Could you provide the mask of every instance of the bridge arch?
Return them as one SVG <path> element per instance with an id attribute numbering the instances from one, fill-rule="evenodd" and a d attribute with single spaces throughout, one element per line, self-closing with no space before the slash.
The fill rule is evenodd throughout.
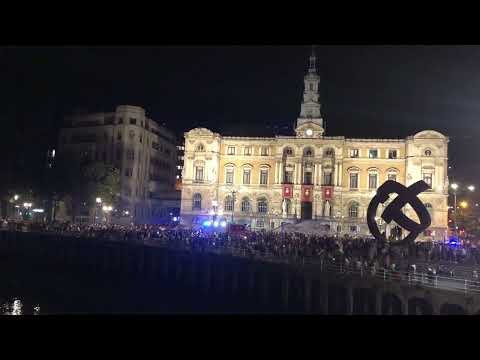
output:
<path id="1" fill-rule="evenodd" d="M 433 307 L 429 302 L 424 299 L 416 297 L 415 297 L 408 300 L 408 315 L 433 315 Z"/>
<path id="2" fill-rule="evenodd" d="M 391 293 L 387 293 L 383 295 L 382 300 L 382 314 L 385 315 L 401 315 L 403 314 L 402 310 L 403 306 L 401 299 L 397 296 Z"/>
<path id="3" fill-rule="evenodd" d="M 441 306 L 440 313 L 442 315 L 465 315 L 467 314 L 465 310 L 461 305 L 455 304 L 446 303 Z"/>

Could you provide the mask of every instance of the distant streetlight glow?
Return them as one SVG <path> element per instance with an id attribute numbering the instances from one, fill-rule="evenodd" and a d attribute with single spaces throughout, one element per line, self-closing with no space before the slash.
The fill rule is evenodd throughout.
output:
<path id="1" fill-rule="evenodd" d="M 96 198 L 96 203 L 99 204 L 102 202 L 102 199 L 99 197 Z"/>
<path id="2" fill-rule="evenodd" d="M 460 207 L 464 209 L 468 207 L 468 203 L 465 201 L 461 201 L 460 203 Z"/>
<path id="3" fill-rule="evenodd" d="M 28 202 L 24 203 L 23 205 L 25 208 L 29 208 L 32 207 L 32 203 L 26 203 Z"/>
<path id="4" fill-rule="evenodd" d="M 15 194 L 14 196 L 14 200 L 17 201 L 19 199 L 19 195 Z"/>
<path id="5" fill-rule="evenodd" d="M 468 190 L 473 191 L 475 190 L 475 187 L 473 185 L 469 185 L 471 186 L 468 186 Z"/>
<path id="6" fill-rule="evenodd" d="M 458 188 L 458 184 L 454 183 L 452 185 L 451 183 L 451 187 L 453 190 L 457 190 Z"/>

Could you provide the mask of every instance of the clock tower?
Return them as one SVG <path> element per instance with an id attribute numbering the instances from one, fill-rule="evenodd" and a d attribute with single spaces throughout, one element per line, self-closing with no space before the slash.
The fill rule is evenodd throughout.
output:
<path id="1" fill-rule="evenodd" d="M 323 121 L 320 111 L 321 106 L 319 102 L 319 85 L 320 79 L 316 69 L 316 55 L 312 46 L 312 53 L 309 59 L 309 66 L 308 71 L 304 78 L 304 89 L 303 98 L 300 115 L 297 121 L 295 130 L 297 137 L 303 137 L 307 138 L 312 137 L 317 138 L 322 136 L 324 132 Z"/>

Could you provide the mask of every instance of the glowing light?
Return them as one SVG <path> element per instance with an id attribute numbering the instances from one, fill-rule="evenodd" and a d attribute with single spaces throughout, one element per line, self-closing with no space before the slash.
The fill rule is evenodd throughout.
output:
<path id="1" fill-rule="evenodd" d="M 32 207 L 32 203 L 26 203 L 28 202 L 24 203 L 23 205 L 25 208 L 29 208 Z"/>
<path id="2" fill-rule="evenodd" d="M 468 207 L 468 203 L 465 201 L 461 201 L 460 203 L 460 207 L 464 209 Z"/>
<path id="3" fill-rule="evenodd" d="M 219 210 L 218 213 L 219 216 L 222 216 L 223 214 L 223 210 Z"/>
<path id="4" fill-rule="evenodd" d="M 468 190 L 473 191 L 475 190 L 475 187 L 473 185 L 469 185 L 471 186 L 468 186 Z"/>
<path id="5" fill-rule="evenodd" d="M 177 217 L 173 217 L 173 221 L 175 222 L 179 219 Z"/>
<path id="6" fill-rule="evenodd" d="M 219 226 L 219 222 L 218 221 L 214 221 L 213 225 L 214 227 L 218 227 Z"/>
<path id="7" fill-rule="evenodd" d="M 452 185 L 451 183 L 451 187 L 453 190 L 457 190 L 458 188 L 458 184 L 454 183 Z"/>
<path id="8" fill-rule="evenodd" d="M 16 202 L 19 198 L 19 195 L 14 195 L 14 199 Z"/>
<path id="9" fill-rule="evenodd" d="M 312 129 L 307 129 L 306 132 L 307 137 L 308 136 L 312 136 L 313 134 L 313 133 Z"/>
<path id="10" fill-rule="evenodd" d="M 221 221 L 220 225 L 222 226 L 220 227 L 226 227 L 226 223 L 227 225 L 226 221 Z"/>
<path id="11" fill-rule="evenodd" d="M 211 225 L 211 221 L 207 221 L 209 220 L 203 222 L 203 226 L 208 227 Z"/>
<path id="12" fill-rule="evenodd" d="M 44 209 L 33 209 L 32 211 L 36 213 L 44 213 Z"/>
<path id="13" fill-rule="evenodd" d="M 96 198 L 96 203 L 99 204 L 102 202 L 102 199 L 99 197 Z"/>

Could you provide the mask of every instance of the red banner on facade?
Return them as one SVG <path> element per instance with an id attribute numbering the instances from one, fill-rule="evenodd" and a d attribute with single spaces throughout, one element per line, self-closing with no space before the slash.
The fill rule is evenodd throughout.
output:
<path id="1" fill-rule="evenodd" d="M 328 200 L 332 199 L 333 195 L 333 187 L 323 187 L 323 198 L 324 200 Z"/>
<path id="2" fill-rule="evenodd" d="M 312 197 L 313 187 L 311 186 L 302 186 L 302 202 L 312 202 Z"/>
<path id="3" fill-rule="evenodd" d="M 292 198 L 293 194 L 293 186 L 291 185 L 284 185 L 283 188 L 283 197 L 286 198 Z"/>

